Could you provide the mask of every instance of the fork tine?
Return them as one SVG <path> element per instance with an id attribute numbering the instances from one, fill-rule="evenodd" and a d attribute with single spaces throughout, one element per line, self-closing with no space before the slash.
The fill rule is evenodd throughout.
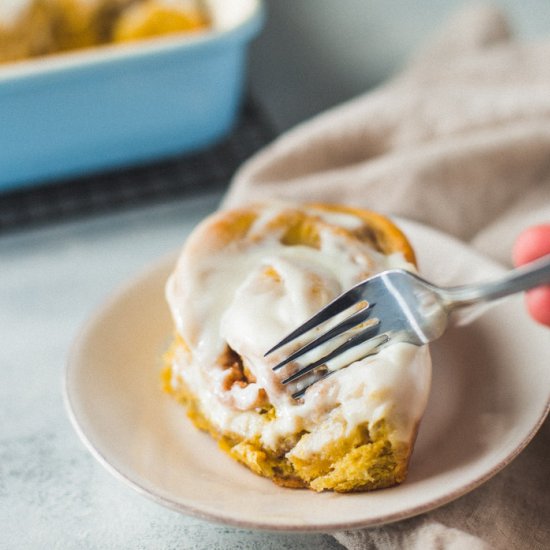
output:
<path id="1" fill-rule="evenodd" d="M 373 304 L 368 303 L 365 307 L 359 311 L 350 315 L 341 322 L 317 338 L 300 348 L 273 367 L 272 371 L 277 371 L 285 365 L 325 342 L 355 327 L 365 321 L 371 315 Z"/>
<path id="2" fill-rule="evenodd" d="M 306 385 L 299 390 L 293 393 L 292 396 L 295 399 L 302 397 L 305 393 L 311 386 L 333 374 L 337 371 L 335 370 L 329 370 L 311 381 Z M 378 349 L 388 342 L 390 338 L 387 334 L 383 334 L 371 339 L 379 338 L 380 340 L 365 357 L 377 353 Z"/>
<path id="3" fill-rule="evenodd" d="M 357 333 L 325 356 L 302 368 L 287 378 L 282 381 L 282 384 L 287 384 L 296 380 L 302 377 L 316 368 L 324 364 L 359 344 L 364 343 L 377 335 L 379 328 L 379 322 L 375 325 L 372 325 Z"/>
<path id="4" fill-rule="evenodd" d="M 361 293 L 368 280 L 362 282 L 336 298 L 317 313 L 280 341 L 265 353 L 264 357 L 270 354 L 290 342 L 321 324 L 330 318 L 342 312 L 353 305 L 361 299 Z"/>

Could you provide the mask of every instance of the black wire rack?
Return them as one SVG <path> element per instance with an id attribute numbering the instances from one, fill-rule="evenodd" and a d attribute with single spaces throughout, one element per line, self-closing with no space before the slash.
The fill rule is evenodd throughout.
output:
<path id="1" fill-rule="evenodd" d="M 50 182 L 30 188 L 0 193 L 0 232 L 114 210 L 152 202 L 161 202 L 176 197 L 223 190 L 237 169 L 245 160 L 275 137 L 275 132 L 258 105 L 249 98 L 241 110 L 237 124 L 231 134 L 225 139 L 209 149 L 151 164 L 58 182 Z"/>

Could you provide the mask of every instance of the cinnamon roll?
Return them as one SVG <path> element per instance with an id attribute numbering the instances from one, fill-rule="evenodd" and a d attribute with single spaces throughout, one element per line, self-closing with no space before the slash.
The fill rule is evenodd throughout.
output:
<path id="1" fill-rule="evenodd" d="M 209 432 L 229 455 L 257 473 L 285 486 L 344 492 L 372 490 L 391 486 L 404 481 L 418 426 L 425 408 L 431 379 L 431 364 L 428 348 L 396 343 L 383 348 L 379 353 L 357 361 L 311 386 L 302 398 L 294 399 L 290 390 L 280 380 L 299 366 L 290 363 L 284 372 L 273 372 L 272 367 L 290 352 L 287 347 L 265 358 L 265 351 L 342 292 L 375 273 L 395 266 L 415 271 L 415 257 L 407 238 L 390 220 L 373 212 L 343 206 L 314 204 L 305 206 L 271 203 L 216 213 L 199 225 L 186 242 L 176 266 L 166 285 L 166 295 L 175 325 L 175 338 L 165 357 L 164 389 L 185 405 L 190 419 L 201 429 Z"/>

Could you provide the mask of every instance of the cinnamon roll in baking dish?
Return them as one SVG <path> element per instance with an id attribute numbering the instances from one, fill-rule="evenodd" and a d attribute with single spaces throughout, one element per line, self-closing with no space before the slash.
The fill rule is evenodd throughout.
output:
<path id="1" fill-rule="evenodd" d="M 185 245 L 175 269 L 167 284 L 167 297 L 175 325 L 175 340 L 167 353 L 163 378 L 166 391 L 183 403 L 192 422 L 218 440 L 221 448 L 255 472 L 281 485 L 342 492 L 370 490 L 391 486 L 404 481 L 419 422 L 425 407 L 430 384 L 431 366 L 428 350 L 401 343 L 390 345 L 377 354 L 353 363 L 310 387 L 301 399 L 293 399 L 291 389 L 281 384 L 281 379 L 298 367 L 289 363 L 284 373 L 271 371 L 274 364 L 290 352 L 285 348 L 265 358 L 265 351 L 342 292 L 367 277 L 388 268 L 399 267 L 415 270 L 414 254 L 405 236 L 391 221 L 373 212 L 334 205 L 295 206 L 280 203 L 259 205 L 217 213 L 198 226 Z"/>

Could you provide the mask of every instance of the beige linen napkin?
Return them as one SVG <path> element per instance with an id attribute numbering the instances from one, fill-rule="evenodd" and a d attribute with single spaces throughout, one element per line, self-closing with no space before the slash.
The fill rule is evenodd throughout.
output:
<path id="1" fill-rule="evenodd" d="M 475 6 L 458 13 L 401 75 L 387 84 L 296 127 L 247 162 L 237 174 L 222 206 L 227 207 L 268 198 L 350 203 L 417 220 L 465 240 L 485 254 L 508 264 L 512 244 L 519 231 L 533 223 L 550 222 L 550 41 L 527 45 L 514 41 L 505 18 L 496 8 Z M 455 502 L 417 518 L 374 529 L 335 534 L 335 538 L 350 549 L 513 548 L 550 548 L 550 424 L 546 422 L 539 434 L 515 462 L 483 486 Z"/>

